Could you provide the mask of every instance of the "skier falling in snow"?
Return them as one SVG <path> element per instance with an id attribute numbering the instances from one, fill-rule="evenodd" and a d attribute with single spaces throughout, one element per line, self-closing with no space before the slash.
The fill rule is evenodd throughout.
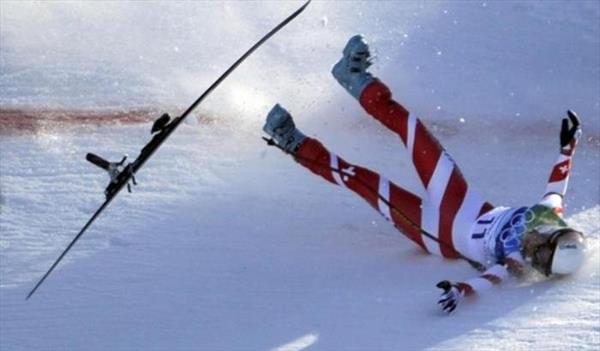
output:
<path id="1" fill-rule="evenodd" d="M 482 199 L 467 183 L 457 165 L 421 121 L 392 98 L 389 89 L 366 70 L 371 64 L 368 43 L 358 34 L 350 39 L 343 51 L 343 56 L 331 71 L 335 78 L 361 105 L 373 117 L 399 136 L 412 158 L 413 164 L 426 191 L 426 196 L 422 198 L 404 189 L 371 170 L 347 162 L 327 149 L 317 140 L 306 136 L 296 128 L 291 115 L 277 103 L 268 114 L 264 131 L 272 137 L 271 142 L 294 157 L 297 162 L 328 181 L 347 188 L 358 194 L 410 239 L 427 252 L 447 258 L 462 258 L 482 264 L 484 270 L 479 276 L 463 282 L 442 281 L 437 286 L 444 290 L 438 302 L 442 309 L 448 313 L 453 311 L 462 297 L 482 292 L 506 279 L 510 274 L 521 276 L 531 267 L 547 276 L 574 273 L 584 262 L 585 237 L 582 233 L 571 228 L 562 219 L 563 203 L 576 144 L 581 134 L 578 117 L 572 112 L 568 112 L 569 119 L 563 119 L 560 135 L 560 155 L 552 171 L 542 200 L 535 205 L 516 208 L 497 207 Z"/>

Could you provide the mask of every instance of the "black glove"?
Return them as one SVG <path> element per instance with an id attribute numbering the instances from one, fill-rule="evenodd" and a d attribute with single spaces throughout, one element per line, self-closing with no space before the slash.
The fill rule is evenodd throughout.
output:
<path id="1" fill-rule="evenodd" d="M 574 141 L 576 141 L 579 136 L 580 132 L 580 121 L 577 115 L 573 111 L 569 110 L 567 112 L 569 119 L 563 117 L 561 130 L 560 134 L 560 138 L 561 148 L 564 148 L 570 145 Z M 569 120 L 571 121 L 572 127 L 569 128 Z"/>
<path id="2" fill-rule="evenodd" d="M 445 280 L 438 283 L 436 287 L 443 289 L 444 293 L 439 297 L 438 304 L 445 312 L 450 313 L 455 309 L 457 305 L 459 300 L 462 296 L 462 295 L 457 285 L 451 283 L 450 281 Z"/>

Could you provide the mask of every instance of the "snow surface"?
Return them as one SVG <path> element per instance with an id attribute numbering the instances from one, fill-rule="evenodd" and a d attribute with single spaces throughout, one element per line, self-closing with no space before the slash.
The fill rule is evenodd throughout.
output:
<path id="1" fill-rule="evenodd" d="M 600 342 L 600 2 L 317 2 L 245 62 L 197 111 L 200 122 L 183 125 L 140 172 L 134 194 L 121 193 L 29 302 L 23 298 L 102 201 L 107 177 L 83 159 L 89 150 L 114 160 L 126 153 L 134 157 L 149 138 L 149 125 L 78 127 L 41 130 L 33 134 L 0 136 L 0 349 L 5 350 L 199 350 L 412 350 L 425 349 L 598 350 Z M 507 284 L 486 295 L 463 302 L 451 317 L 438 312 L 436 283 L 443 279 L 461 280 L 477 274 L 466 264 L 423 254 L 353 194 L 327 184 L 260 140 L 263 117 L 276 101 L 289 108 L 301 128 L 350 161 L 375 169 L 416 192 L 421 192 L 400 141 L 367 117 L 328 74 L 347 38 L 358 31 L 370 38 L 378 56 L 374 70 L 406 105 L 419 114 L 455 158 L 472 185 L 495 204 L 513 206 L 537 202 L 557 154 L 559 122 L 568 107 L 578 112 L 584 123 L 584 138 L 579 146 L 567 198 L 567 220 L 589 235 L 589 258 L 582 271 L 571 277 L 546 281 L 537 277 Z M 127 109 L 159 106 L 176 115 L 258 38 L 298 6 L 298 2 L 159 2 L 143 3 L 1 2 L 0 7 L 0 107 Z"/>

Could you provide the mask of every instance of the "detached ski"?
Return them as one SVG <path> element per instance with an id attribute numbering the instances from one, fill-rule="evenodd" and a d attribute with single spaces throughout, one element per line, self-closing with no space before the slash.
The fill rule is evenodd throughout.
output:
<path id="1" fill-rule="evenodd" d="M 308 0 L 298 9 L 258 41 L 247 51 L 214 82 L 202 95 L 185 110 L 181 116 L 172 119 L 168 114 L 164 114 L 154 122 L 151 132 L 154 136 L 142 149 L 138 157 L 132 162 L 125 164 L 126 156 L 119 162 L 110 162 L 92 153 L 87 154 L 86 159 L 92 163 L 108 172 L 111 179 L 105 190 L 106 199 L 52 265 L 27 296 L 26 300 L 32 296 L 73 246 L 125 186 L 131 193 L 131 184 L 136 185 L 135 175 L 145 163 L 180 124 L 198 105 L 252 53 L 272 36 L 303 12 L 312 0 Z"/>

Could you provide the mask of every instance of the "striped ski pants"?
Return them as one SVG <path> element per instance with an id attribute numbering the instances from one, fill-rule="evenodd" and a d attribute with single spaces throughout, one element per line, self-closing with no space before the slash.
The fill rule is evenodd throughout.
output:
<path id="1" fill-rule="evenodd" d="M 349 163 L 337 155 L 329 151 L 316 139 L 307 138 L 295 154 L 295 160 L 314 173 L 321 176 L 330 182 L 347 188 L 359 195 L 411 240 L 428 252 L 449 258 L 458 258 L 457 252 L 467 253 L 471 227 L 478 217 L 493 208 L 491 204 L 482 200 L 468 185 L 458 167 L 437 140 L 426 128 L 421 121 L 392 99 L 391 92 L 382 82 L 376 80 L 365 88 L 360 97 L 360 103 L 367 113 L 398 135 L 407 148 L 422 184 L 426 190 L 426 197 L 422 198 L 400 187 L 372 170 Z M 438 240 L 434 240 L 422 234 L 421 228 Z"/>

